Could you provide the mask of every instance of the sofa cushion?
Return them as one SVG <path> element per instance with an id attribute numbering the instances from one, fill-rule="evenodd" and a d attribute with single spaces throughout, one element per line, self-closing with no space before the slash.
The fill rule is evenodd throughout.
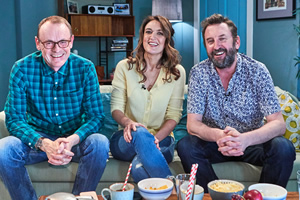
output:
<path id="1" fill-rule="evenodd" d="M 107 137 L 109 139 L 110 139 L 113 133 L 118 130 L 118 125 L 116 121 L 112 118 L 110 106 L 111 93 L 101 93 L 101 95 L 103 103 L 105 117 L 103 125 L 100 130 L 100 134 L 101 133 Z"/>
<path id="2" fill-rule="evenodd" d="M 185 97 L 183 103 L 183 109 L 182 116 L 179 122 L 176 126 L 173 131 L 175 139 L 175 143 L 176 143 L 182 138 L 187 135 L 188 135 L 187 128 L 186 130 L 187 116 L 187 94 L 185 94 Z"/>

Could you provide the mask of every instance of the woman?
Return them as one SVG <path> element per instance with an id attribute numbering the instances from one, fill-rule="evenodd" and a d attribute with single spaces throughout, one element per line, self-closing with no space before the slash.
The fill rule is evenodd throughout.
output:
<path id="1" fill-rule="evenodd" d="M 159 16 L 148 16 L 143 22 L 140 29 L 138 46 L 134 51 L 136 54 L 135 58 L 131 57 L 120 61 L 117 65 L 112 83 L 113 89 L 111 99 L 111 108 L 112 116 L 123 129 L 113 134 L 111 138 L 111 153 L 117 159 L 127 161 L 132 161 L 132 176 L 135 182 L 151 177 L 166 177 L 171 174 L 168 163 L 172 161 L 174 153 L 174 139 L 172 131 L 180 119 L 182 110 L 182 103 L 184 98 L 185 72 L 184 68 L 179 64 L 180 58 L 178 51 L 174 47 L 174 42 L 172 38 L 174 31 L 171 24 L 165 17 Z"/>

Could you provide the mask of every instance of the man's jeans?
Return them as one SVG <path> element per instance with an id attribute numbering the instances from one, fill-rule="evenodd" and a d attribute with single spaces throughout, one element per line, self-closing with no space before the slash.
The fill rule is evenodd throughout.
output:
<path id="1" fill-rule="evenodd" d="M 201 185 L 205 190 L 205 192 L 208 192 L 207 185 L 210 181 L 218 179 L 213 169 L 211 164 L 229 161 L 242 161 L 259 166 L 263 166 L 259 182 L 266 183 L 271 183 L 286 187 L 288 181 L 293 167 L 293 163 L 295 159 L 295 150 L 293 145 L 290 141 L 283 137 L 276 137 L 263 144 L 251 146 L 244 151 L 244 155 L 236 157 L 230 157 L 222 155 L 218 150 L 218 145 L 214 142 L 210 142 L 204 141 L 195 136 L 188 135 L 179 141 L 177 148 L 178 154 L 181 160 L 186 173 L 190 172 L 192 164 L 197 163 L 199 165 L 196 177 L 197 181 L 197 184 Z"/>
<path id="2" fill-rule="evenodd" d="M 174 154 L 174 140 L 171 136 L 167 136 L 164 140 L 162 140 L 159 144 L 161 151 L 158 150 L 154 141 L 154 136 L 146 129 L 142 127 L 137 127 L 137 130 L 131 132 L 132 137 L 132 141 L 128 144 L 124 139 L 123 134 L 123 130 L 115 132 L 111 138 L 110 143 L 110 147 L 113 157 L 119 160 L 127 161 L 132 162 L 132 167 L 131 172 L 133 179 L 136 183 L 146 178 L 153 177 L 158 177 L 165 178 L 172 174 L 167 164 L 172 161 Z"/>
<path id="3" fill-rule="evenodd" d="M 36 200 L 37 196 L 32 185 L 31 181 L 25 166 L 26 165 L 42 162 L 48 160 L 46 153 L 41 151 L 37 151 L 24 144 L 21 140 L 13 136 L 9 136 L 0 140 L 0 177 L 9 191 L 12 200 L 18 200 L 22 199 L 31 200 Z M 80 163 L 79 164 L 72 193 L 76 195 L 84 191 L 95 191 L 95 190 L 104 171 L 108 157 L 109 147 L 109 140 L 103 135 L 95 133 L 89 136 L 79 144 L 73 147 L 71 150 L 75 155 L 73 156 L 72 161 Z M 54 141 L 59 137 L 40 134 Z"/>

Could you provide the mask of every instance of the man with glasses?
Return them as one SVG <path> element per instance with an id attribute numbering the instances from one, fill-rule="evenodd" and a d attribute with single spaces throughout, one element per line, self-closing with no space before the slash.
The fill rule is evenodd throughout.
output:
<path id="1" fill-rule="evenodd" d="M 109 150 L 109 141 L 104 135 L 97 133 L 103 124 L 104 117 L 103 108 L 98 81 L 93 63 L 81 57 L 70 53 L 74 39 L 71 27 L 67 20 L 58 16 L 52 16 L 41 20 L 35 40 L 38 51 L 16 62 L 12 69 L 9 84 L 9 92 L 5 106 L 6 125 L 11 135 L 0 140 L 0 177 L 6 186 L 13 200 L 25 199 L 36 200 L 37 196 L 35 192 L 26 169 L 25 165 L 46 161 L 53 165 L 67 165 L 70 161 L 79 162 L 78 168 L 72 193 L 76 195 L 84 191 L 94 191 L 104 171 Z"/>

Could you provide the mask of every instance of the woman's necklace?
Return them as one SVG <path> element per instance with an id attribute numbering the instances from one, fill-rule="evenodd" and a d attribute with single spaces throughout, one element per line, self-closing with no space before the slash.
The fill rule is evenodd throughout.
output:
<path id="1" fill-rule="evenodd" d="M 154 75 L 152 80 L 149 80 L 149 84 L 147 88 L 148 91 L 150 91 L 154 85 L 159 75 L 160 71 L 160 70 L 161 69 L 157 70 L 155 75 Z"/>

